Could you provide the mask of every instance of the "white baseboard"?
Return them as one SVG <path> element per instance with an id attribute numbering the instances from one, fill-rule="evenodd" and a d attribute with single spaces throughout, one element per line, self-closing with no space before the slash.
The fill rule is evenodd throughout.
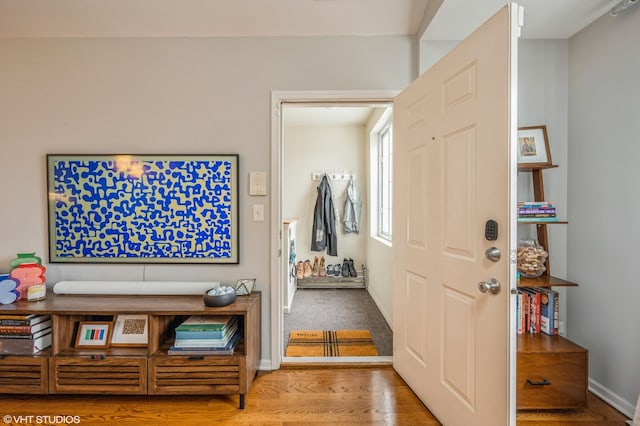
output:
<path id="1" fill-rule="evenodd" d="M 272 366 L 271 361 L 270 359 L 261 359 L 258 366 L 258 370 L 265 371 L 270 371 L 272 370 Z"/>
<path id="2" fill-rule="evenodd" d="M 599 383 L 589 377 L 588 384 L 589 382 L 589 390 L 594 394 L 599 397 L 629 418 L 633 418 L 635 410 L 635 402 L 632 403 L 624 399 Z"/>

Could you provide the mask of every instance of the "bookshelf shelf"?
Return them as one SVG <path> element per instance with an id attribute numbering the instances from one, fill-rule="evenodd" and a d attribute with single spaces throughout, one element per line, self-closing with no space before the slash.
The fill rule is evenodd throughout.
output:
<path id="1" fill-rule="evenodd" d="M 526 287 L 553 287 L 557 286 L 566 287 L 574 287 L 578 286 L 578 284 L 568 281 L 552 276 L 545 275 L 535 278 L 526 278 L 522 277 L 520 280 L 519 286 Z"/>
<path id="2" fill-rule="evenodd" d="M 557 165 L 533 165 L 522 164 L 518 165 L 518 171 L 527 171 L 542 170 L 560 167 Z"/>
<path id="3" fill-rule="evenodd" d="M 517 220 L 518 224 L 541 225 L 545 225 L 564 224 L 568 224 L 568 221 L 560 221 L 562 220 L 554 221 L 541 221 L 523 220 L 519 220 L 521 219 Z"/>

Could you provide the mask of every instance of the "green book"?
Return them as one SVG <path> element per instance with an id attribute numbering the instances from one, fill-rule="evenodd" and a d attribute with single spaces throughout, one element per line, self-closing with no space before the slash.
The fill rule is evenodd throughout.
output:
<path id="1" fill-rule="evenodd" d="M 234 316 L 230 315 L 222 316 L 194 315 L 186 319 L 183 323 L 176 327 L 176 331 L 201 331 L 222 330 L 229 325 L 229 323 L 233 320 Z"/>

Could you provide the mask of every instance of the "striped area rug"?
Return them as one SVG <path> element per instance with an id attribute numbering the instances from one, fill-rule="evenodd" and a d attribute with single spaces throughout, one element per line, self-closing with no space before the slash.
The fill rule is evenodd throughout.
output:
<path id="1" fill-rule="evenodd" d="M 321 330 L 303 331 L 295 330 L 290 332 L 288 345 L 286 349 L 285 356 L 290 357 L 330 357 L 353 356 L 377 356 L 378 354 L 376 347 L 368 330 Z"/>

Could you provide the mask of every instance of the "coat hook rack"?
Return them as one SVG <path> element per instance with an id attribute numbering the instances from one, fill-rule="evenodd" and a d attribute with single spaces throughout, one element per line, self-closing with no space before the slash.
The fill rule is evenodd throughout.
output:
<path id="1" fill-rule="evenodd" d="M 350 172 L 342 171 L 334 171 L 330 172 L 311 172 L 311 180 L 319 180 L 326 174 L 329 179 L 333 181 L 337 181 L 350 180 L 355 179 L 355 174 Z"/>

